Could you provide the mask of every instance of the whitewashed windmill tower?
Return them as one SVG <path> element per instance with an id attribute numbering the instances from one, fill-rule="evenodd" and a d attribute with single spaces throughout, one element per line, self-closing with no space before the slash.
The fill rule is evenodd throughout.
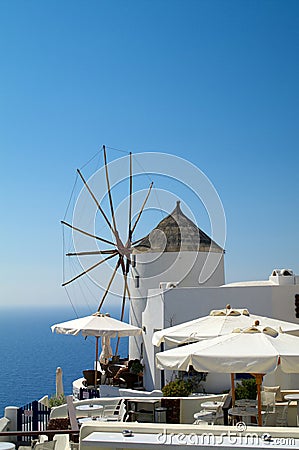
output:
<path id="1" fill-rule="evenodd" d="M 142 314 L 151 298 L 158 291 L 163 291 L 176 287 L 212 287 L 224 285 L 224 250 L 219 246 L 205 233 L 192 222 L 181 210 L 180 201 L 177 201 L 175 209 L 165 218 L 146 236 L 135 245 L 132 257 L 132 266 L 130 314 L 130 323 L 142 328 Z M 142 337 L 130 338 L 129 353 L 131 358 L 145 357 L 142 345 Z M 209 264 L 215 267 L 208 279 L 200 283 L 199 278 L 206 262 L 209 254 Z M 181 308 L 189 308 L 183 300 Z M 170 324 L 164 324 L 165 328 Z M 201 299 L 194 299 L 195 302 Z"/>

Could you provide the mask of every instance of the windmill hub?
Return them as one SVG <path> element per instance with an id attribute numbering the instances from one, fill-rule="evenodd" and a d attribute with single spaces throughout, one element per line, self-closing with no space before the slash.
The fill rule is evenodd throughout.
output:
<path id="1" fill-rule="evenodd" d="M 129 259 L 130 259 L 130 255 L 132 252 L 132 248 L 130 247 L 125 246 L 121 245 L 123 246 L 118 246 L 117 248 L 120 255 Z"/>

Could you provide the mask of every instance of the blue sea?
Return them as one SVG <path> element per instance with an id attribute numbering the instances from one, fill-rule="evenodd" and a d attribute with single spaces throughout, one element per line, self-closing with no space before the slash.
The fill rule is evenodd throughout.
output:
<path id="1" fill-rule="evenodd" d="M 63 371 L 63 379 L 65 394 L 72 394 L 72 381 L 83 376 L 81 371 L 92 368 L 95 357 L 95 338 L 91 337 L 85 339 L 81 336 L 58 335 L 50 330 L 51 325 L 76 318 L 75 314 L 70 312 L 70 310 L 37 308 L 21 309 L 8 309 L 0 308 L 0 315 L 0 417 L 3 417 L 5 406 L 22 406 L 45 395 L 51 396 L 55 394 L 55 383 L 56 367 L 61 367 Z M 123 357 L 128 356 L 128 338 L 120 338 L 119 354 Z M 111 342 L 114 349 L 116 338 Z M 112 310 L 111 316 L 117 317 Z"/>

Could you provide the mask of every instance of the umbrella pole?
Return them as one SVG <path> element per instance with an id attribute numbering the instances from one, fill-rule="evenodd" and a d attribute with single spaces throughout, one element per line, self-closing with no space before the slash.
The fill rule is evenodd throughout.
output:
<path id="1" fill-rule="evenodd" d="M 95 359 L 96 357 L 95 362 L 95 387 L 96 389 L 97 381 L 97 372 L 98 356 L 98 342 L 99 338 L 100 337 L 96 336 L 96 352 Z"/>
<path id="2" fill-rule="evenodd" d="M 257 389 L 258 413 L 258 425 L 261 426 L 262 426 L 262 415 L 261 410 L 262 406 L 261 397 L 261 388 L 263 377 L 263 375 L 261 374 L 255 374 Z"/>
<path id="3" fill-rule="evenodd" d="M 234 375 L 236 374 L 232 373 L 231 374 L 231 387 L 232 403 L 232 407 L 236 406 L 235 405 L 235 386 Z"/>

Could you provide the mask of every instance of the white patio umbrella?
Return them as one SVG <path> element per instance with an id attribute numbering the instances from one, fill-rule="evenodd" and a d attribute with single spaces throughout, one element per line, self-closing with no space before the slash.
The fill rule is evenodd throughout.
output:
<path id="1" fill-rule="evenodd" d="M 202 372 L 233 373 L 250 373 L 256 376 L 257 381 L 258 399 L 258 424 L 262 425 L 261 406 L 261 398 L 260 389 L 263 375 L 274 370 L 280 363 L 282 371 L 289 373 L 299 373 L 299 338 L 284 333 L 280 333 L 269 327 L 254 326 L 243 330 L 237 329 L 231 333 L 211 339 L 206 339 L 199 342 L 158 353 L 156 356 L 157 367 L 161 369 L 186 370 L 191 366 L 196 370 Z"/>
<path id="2" fill-rule="evenodd" d="M 113 318 L 108 314 L 104 314 L 97 312 L 92 315 L 57 324 L 51 326 L 51 331 L 60 334 L 75 335 L 75 336 L 81 333 L 84 337 L 93 336 L 96 338 L 96 358 L 95 381 L 96 386 L 97 374 L 98 348 L 98 341 L 99 337 L 120 337 L 137 335 L 142 333 L 142 330 L 139 328 Z"/>
<path id="3" fill-rule="evenodd" d="M 237 327 L 243 328 L 252 326 L 258 321 L 264 326 L 268 326 L 277 330 L 281 329 L 283 332 L 299 336 L 299 324 L 292 323 L 266 317 L 250 314 L 247 309 L 235 309 L 227 304 L 226 309 L 216 310 L 212 310 L 208 316 L 198 318 L 194 320 L 161 330 L 154 333 L 152 341 L 153 345 L 158 346 L 163 342 L 167 343 L 170 346 L 190 342 L 195 342 L 204 339 L 208 339 L 230 333 Z"/>
<path id="4" fill-rule="evenodd" d="M 105 364 L 107 364 L 109 359 L 113 356 L 112 347 L 111 349 L 110 341 L 110 337 L 108 336 L 103 336 L 102 339 L 102 350 L 99 357 L 100 363 Z"/>

